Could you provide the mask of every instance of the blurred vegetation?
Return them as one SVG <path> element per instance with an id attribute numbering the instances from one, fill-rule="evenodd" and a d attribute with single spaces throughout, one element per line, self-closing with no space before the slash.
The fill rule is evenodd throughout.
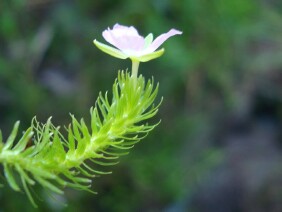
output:
<path id="1" fill-rule="evenodd" d="M 225 139 L 235 132 L 235 136 L 262 122 L 265 130 L 270 125 L 277 129 L 282 129 L 282 1 L 224 0 L 147 0 L 142 1 L 120 0 L 93 1 L 89 0 L 1 0 L 0 6 L 0 127 L 6 137 L 16 120 L 21 120 L 26 129 L 34 115 L 44 122 L 51 115 L 57 125 L 66 125 L 70 122 L 69 112 L 81 116 L 89 117 L 89 108 L 93 105 L 100 90 L 105 91 L 110 89 L 119 69 L 130 67 L 130 61 L 124 61 L 109 57 L 95 48 L 92 44 L 94 37 L 103 42 L 101 33 L 107 26 L 113 26 L 116 22 L 126 25 L 134 25 L 144 36 L 153 31 L 155 37 L 173 27 L 184 32 L 183 36 L 175 37 L 165 43 L 166 53 L 160 59 L 140 65 L 140 72 L 147 77 L 154 76 L 160 83 L 160 94 L 165 97 L 158 118 L 163 120 L 160 126 L 132 151 L 131 155 L 124 157 L 119 165 L 110 168 L 114 174 L 94 179 L 93 189 L 100 193 L 96 196 L 83 192 L 67 190 L 65 196 L 53 198 L 43 190 L 41 196 L 44 200 L 40 206 L 40 211 L 184 211 L 193 206 L 194 196 L 205 183 L 210 181 L 212 174 L 227 162 L 229 144 Z M 13 192 L 5 185 L 0 191 L 0 211 L 34 211 L 23 194 Z M 281 162 L 281 132 L 275 140 L 278 158 Z M 238 210 L 256 209 L 256 201 Z M 276 175 L 282 179 L 281 168 L 274 167 Z M 200 208 L 194 211 L 209 211 Z M 270 203 L 262 201 L 268 207 Z M 251 148 L 254 153 L 257 148 Z"/>

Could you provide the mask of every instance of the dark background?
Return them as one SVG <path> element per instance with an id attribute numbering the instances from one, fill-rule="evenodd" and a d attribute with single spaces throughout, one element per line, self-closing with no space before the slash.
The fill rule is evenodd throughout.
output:
<path id="1" fill-rule="evenodd" d="M 183 31 L 183 35 L 174 37 L 164 44 L 166 51 L 163 57 L 141 64 L 139 72 L 149 78 L 153 75 L 160 84 L 159 96 L 165 98 L 155 121 L 161 119 L 161 124 L 114 167 L 109 168 L 114 174 L 94 178 L 93 190 L 98 191 L 98 195 L 70 189 L 65 190 L 65 195 L 52 197 L 45 191 L 39 189 L 39 211 L 165 211 L 169 212 L 188 211 L 228 211 L 282 211 L 282 8 L 282 0 L 147 0 L 142 1 L 124 0 L 0 0 L 0 127 L 5 138 L 7 137 L 15 121 L 20 119 L 22 131 L 28 127 L 33 116 L 44 122 L 49 116 L 53 116 L 54 123 L 63 126 L 70 122 L 69 112 L 79 117 L 89 117 L 89 109 L 94 103 L 99 92 L 110 90 L 119 69 L 125 69 L 131 65 L 129 60 L 120 60 L 109 56 L 99 51 L 92 43 L 94 38 L 104 42 L 101 34 L 104 29 L 117 23 L 125 25 L 134 25 L 144 37 L 151 32 L 156 36 L 173 28 Z M 0 211 L 35 211 L 24 194 L 12 191 L 2 178 L 3 187 L 0 191 Z"/>

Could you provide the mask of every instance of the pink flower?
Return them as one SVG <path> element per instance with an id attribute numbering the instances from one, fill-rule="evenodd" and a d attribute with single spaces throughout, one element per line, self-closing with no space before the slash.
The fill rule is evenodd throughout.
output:
<path id="1" fill-rule="evenodd" d="M 94 44 L 100 49 L 105 52 L 115 57 L 122 59 L 130 58 L 131 60 L 136 61 L 144 62 L 160 57 L 164 53 L 164 49 L 156 51 L 169 37 L 182 34 L 182 32 L 175 29 L 172 29 L 166 33 L 162 34 L 153 41 L 153 37 L 152 32 L 145 38 L 139 34 L 137 30 L 133 26 L 129 26 L 131 27 L 115 24 L 113 29 L 108 28 L 107 30 L 103 31 L 102 35 L 106 41 L 113 45 L 115 48 L 112 47 L 99 42 L 96 40 L 94 40 Z"/>

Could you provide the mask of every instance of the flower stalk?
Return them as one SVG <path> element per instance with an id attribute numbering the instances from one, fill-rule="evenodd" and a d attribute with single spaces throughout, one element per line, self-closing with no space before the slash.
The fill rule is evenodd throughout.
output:
<path id="1" fill-rule="evenodd" d="M 131 74 L 132 78 L 137 79 L 138 75 L 138 71 L 139 65 L 140 62 L 137 60 L 132 59 L 132 73 Z"/>

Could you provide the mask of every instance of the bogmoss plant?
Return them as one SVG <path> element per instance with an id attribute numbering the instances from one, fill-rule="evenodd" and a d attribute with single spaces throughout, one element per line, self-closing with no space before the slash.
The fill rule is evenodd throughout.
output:
<path id="1" fill-rule="evenodd" d="M 90 124 L 86 123 L 83 118 L 79 120 L 71 114 L 71 123 L 66 128 L 66 136 L 64 136 L 59 127 L 54 126 L 49 118 L 46 123 L 39 123 L 35 117 L 31 122 L 31 126 L 20 136 L 18 132 L 20 121 L 16 122 L 9 137 L 4 141 L 0 130 L 0 162 L 3 166 L 4 175 L 11 188 L 16 191 L 24 190 L 32 204 L 37 206 L 30 191 L 31 187 L 38 184 L 55 193 L 62 194 L 64 186 L 93 192 L 90 188 L 92 178 L 97 175 L 112 173 L 93 169 L 91 163 L 107 166 L 116 164 L 119 157 L 128 153 L 131 148 L 159 124 L 150 124 L 146 122 L 156 114 L 161 103 L 153 104 L 158 93 L 158 84 L 154 85 L 153 78 L 147 81 L 142 75 L 138 75 L 139 62 L 147 61 L 161 56 L 165 50 L 155 51 L 166 39 L 181 32 L 173 29 L 159 37 L 154 41 L 151 33 L 145 38 L 141 37 L 135 28 L 123 26 L 116 24 L 112 30 L 108 29 L 103 32 L 104 39 L 118 48 L 118 50 L 94 40 L 94 44 L 103 51 L 113 56 L 123 59 L 130 58 L 132 62 L 132 72 L 120 71 L 113 85 L 111 94 L 99 94 L 94 107 L 90 108 Z"/>

